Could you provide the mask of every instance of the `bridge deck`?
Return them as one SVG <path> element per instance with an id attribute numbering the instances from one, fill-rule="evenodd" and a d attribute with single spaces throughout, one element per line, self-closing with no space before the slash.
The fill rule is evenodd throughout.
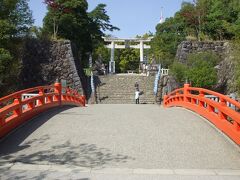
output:
<path id="1" fill-rule="evenodd" d="M 159 172 L 177 172 L 176 169 L 188 169 L 190 173 L 195 169 L 205 170 L 209 169 L 211 170 L 216 169 L 225 171 L 231 169 L 240 170 L 240 150 L 235 145 L 207 122 L 195 114 L 180 108 L 163 109 L 155 105 L 93 105 L 86 108 L 65 108 L 52 110 L 28 123 L 0 143 L 0 166 L 7 168 L 4 175 L 6 177 L 21 170 L 27 171 L 34 170 L 42 170 L 57 167 L 80 168 L 89 169 L 93 172 L 103 171 L 110 168 L 125 173 L 125 170 L 135 171 L 140 169 L 147 174 L 149 173 L 145 170 L 154 169 Z"/>

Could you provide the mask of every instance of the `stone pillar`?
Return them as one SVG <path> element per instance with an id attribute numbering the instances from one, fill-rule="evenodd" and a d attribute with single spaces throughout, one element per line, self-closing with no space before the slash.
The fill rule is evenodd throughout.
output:
<path id="1" fill-rule="evenodd" d="M 115 73 L 115 66 L 114 55 L 115 47 L 115 43 L 113 40 L 111 43 L 111 58 L 109 64 L 109 73 Z"/>

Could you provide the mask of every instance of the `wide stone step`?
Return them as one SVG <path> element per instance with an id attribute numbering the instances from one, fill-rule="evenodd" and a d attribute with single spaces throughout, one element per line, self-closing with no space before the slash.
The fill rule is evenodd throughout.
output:
<path id="1" fill-rule="evenodd" d="M 125 99 L 129 98 L 133 98 L 136 96 L 134 95 L 111 95 L 107 94 L 105 95 L 99 94 L 101 95 L 97 94 L 97 97 L 101 98 L 105 97 L 114 98 L 124 98 Z M 144 98 L 153 99 L 155 98 L 155 96 L 147 95 L 141 95 L 140 98 Z"/>
<path id="2" fill-rule="evenodd" d="M 133 96 L 99 96 L 101 97 L 97 96 L 98 99 L 123 99 L 121 100 L 135 99 L 135 97 Z M 145 96 L 140 96 L 140 99 L 151 100 L 155 100 L 155 97 L 149 97 L 147 96 L 143 97 Z"/>
<path id="3" fill-rule="evenodd" d="M 135 95 L 135 92 L 98 92 L 97 94 L 102 96 L 105 95 L 103 96 L 108 95 L 119 95 L 117 96 L 121 95 L 119 96 L 130 95 Z M 149 92 L 143 92 L 142 96 L 143 95 L 144 96 L 145 95 L 150 96 L 154 96 L 154 94 Z"/>
<path id="4" fill-rule="evenodd" d="M 109 92 L 110 93 L 106 92 L 98 92 L 97 95 L 102 96 L 107 96 L 105 95 L 113 96 L 117 96 L 115 95 L 120 96 L 132 96 L 130 95 L 135 96 L 135 92 L 131 92 L 121 93 L 115 92 L 117 93 Z M 156 96 L 152 93 L 147 92 L 143 92 L 140 96 L 149 96 L 154 97 Z"/>
<path id="5" fill-rule="evenodd" d="M 98 104 L 135 104 L 135 101 L 128 101 L 114 100 L 110 100 L 108 101 L 98 101 Z M 140 99 L 140 104 L 157 104 L 153 101 L 141 101 Z"/>
<path id="6" fill-rule="evenodd" d="M 117 92 L 135 92 L 136 90 L 136 88 L 129 88 L 131 87 L 127 88 L 115 87 L 111 87 L 107 88 L 98 88 L 95 90 L 99 91 L 114 92 L 112 91 Z M 139 91 L 143 91 L 154 92 L 153 89 L 154 88 L 143 88 L 139 87 Z"/>
<path id="7" fill-rule="evenodd" d="M 102 99 L 96 99 L 99 101 L 103 102 L 112 101 L 116 101 L 114 102 L 118 101 L 123 103 L 124 104 L 126 102 L 135 102 L 135 99 L 124 99 L 110 98 L 104 98 Z M 148 102 L 155 103 L 155 100 L 149 99 L 141 99 L 140 97 L 140 102 Z"/>
<path id="8" fill-rule="evenodd" d="M 143 91 L 143 93 L 140 97 L 140 103 L 154 104 L 155 102 L 155 96 L 153 92 L 154 83 L 155 77 L 151 76 L 150 77 L 135 75 L 113 75 L 109 76 L 100 76 L 98 80 L 100 83 L 97 88 L 97 98 L 100 104 L 135 104 L 135 93 L 136 89 L 134 85 L 137 81 L 138 82 L 140 91 Z"/>

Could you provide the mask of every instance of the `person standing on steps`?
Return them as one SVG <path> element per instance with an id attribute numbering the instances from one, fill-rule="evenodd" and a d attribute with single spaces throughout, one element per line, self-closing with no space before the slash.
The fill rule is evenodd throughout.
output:
<path id="1" fill-rule="evenodd" d="M 140 94 L 139 89 L 136 89 L 135 94 L 135 100 L 136 104 L 139 104 L 139 98 Z"/>

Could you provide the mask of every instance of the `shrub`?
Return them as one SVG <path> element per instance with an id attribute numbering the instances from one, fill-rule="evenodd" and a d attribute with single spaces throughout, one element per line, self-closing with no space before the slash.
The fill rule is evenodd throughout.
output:
<path id="1" fill-rule="evenodd" d="M 1 96 L 5 95 L 14 90 L 15 87 L 16 89 L 17 77 L 18 77 L 19 65 L 17 61 L 14 61 L 14 60 L 8 51 L 2 48 L 0 48 L 0 96 Z"/>
<path id="2" fill-rule="evenodd" d="M 186 75 L 187 70 L 187 66 L 181 63 L 175 61 L 170 68 L 171 71 L 170 71 L 172 75 L 176 78 L 176 80 L 180 83 L 184 82 L 187 76 Z"/>
<path id="3" fill-rule="evenodd" d="M 187 76 L 189 80 L 192 84 L 193 86 L 198 87 L 206 88 L 211 89 L 217 82 L 217 73 L 215 67 L 219 61 L 220 58 L 215 54 L 211 52 L 204 52 L 200 53 L 191 54 L 188 56 L 187 63 L 188 67 L 189 67 L 187 71 Z"/>
<path id="4" fill-rule="evenodd" d="M 192 86 L 196 87 L 200 87 L 210 89 L 217 83 L 217 73 L 213 66 L 212 66 L 207 62 L 203 61 L 198 63 L 197 63 L 191 68 L 187 70 L 187 76 L 192 85 Z"/>

